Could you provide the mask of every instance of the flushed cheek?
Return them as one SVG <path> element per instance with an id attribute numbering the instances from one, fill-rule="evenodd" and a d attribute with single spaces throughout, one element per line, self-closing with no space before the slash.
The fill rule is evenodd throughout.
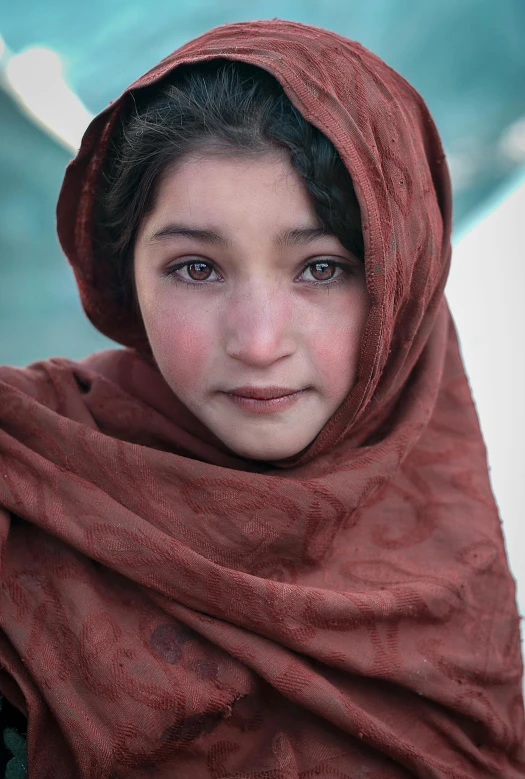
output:
<path id="1" fill-rule="evenodd" d="M 153 312 L 143 312 L 147 333 L 156 361 L 164 376 L 174 391 L 181 390 L 191 391 L 201 389 L 206 382 L 207 370 L 211 360 L 213 349 L 213 337 L 216 332 L 212 322 L 203 314 L 196 316 L 195 307 L 180 306 L 174 311 L 172 306 L 165 309 L 159 308 Z"/>
<path id="2" fill-rule="evenodd" d="M 365 298 L 359 306 L 355 306 L 355 301 L 351 301 L 354 305 L 339 313 L 335 310 L 330 312 L 326 312 L 315 331 L 308 336 L 308 350 L 315 367 L 315 372 L 322 384 L 323 394 L 327 397 L 341 402 L 354 384 L 356 379 L 360 352 L 360 346 L 368 311 L 368 304 Z M 354 311 L 354 315 L 349 319 L 348 310 Z"/>
<path id="3" fill-rule="evenodd" d="M 328 339 L 323 342 L 318 342 L 312 350 L 316 367 L 316 374 L 321 380 L 325 396 L 333 398 L 341 398 L 346 395 L 354 381 L 357 365 L 354 352 L 343 339 L 343 334 L 340 339 L 336 338 Z"/>

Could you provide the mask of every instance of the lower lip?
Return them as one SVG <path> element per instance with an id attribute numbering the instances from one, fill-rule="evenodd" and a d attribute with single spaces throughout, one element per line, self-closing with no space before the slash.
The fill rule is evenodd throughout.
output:
<path id="1" fill-rule="evenodd" d="M 235 403 L 235 405 L 247 411 L 255 413 L 267 413 L 274 412 L 286 409 L 293 405 L 301 397 L 305 394 L 306 390 L 302 390 L 289 395 L 270 399 L 261 399 L 249 398 L 242 396 L 226 393 L 228 398 Z"/>

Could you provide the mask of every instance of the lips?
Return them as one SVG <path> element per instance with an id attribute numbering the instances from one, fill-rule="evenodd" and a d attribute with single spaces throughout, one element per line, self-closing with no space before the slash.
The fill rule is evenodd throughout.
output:
<path id="1" fill-rule="evenodd" d="M 301 391 L 297 389 L 276 386 L 266 387 L 243 386 L 228 391 L 228 394 L 237 395 L 235 396 L 261 400 L 267 400 L 289 396 Z"/>

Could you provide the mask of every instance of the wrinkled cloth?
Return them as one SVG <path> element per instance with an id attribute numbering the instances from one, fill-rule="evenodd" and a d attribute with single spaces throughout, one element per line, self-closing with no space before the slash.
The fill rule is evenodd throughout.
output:
<path id="1" fill-rule="evenodd" d="M 312 444 L 296 457 L 275 464 L 246 461 L 224 447 L 175 397 L 148 356 L 144 330 L 134 310 L 114 293 L 113 265 L 93 239 L 97 175 L 129 90 L 91 123 L 76 159 L 68 167 L 58 205 L 58 236 L 75 273 L 84 309 L 97 328 L 127 347 L 100 353 L 78 362 L 56 357 L 24 368 L 0 368 L 0 693 L 28 717 L 27 754 L 30 779 L 128 779 L 172 777 L 258 779 L 449 777 L 453 779 L 525 777 L 522 665 L 514 582 L 508 569 L 500 521 L 488 478 L 486 453 L 443 289 L 450 261 L 451 201 L 449 177 L 439 137 L 423 100 L 401 77 L 363 47 L 332 32 L 291 22 L 276 20 L 225 25 L 185 44 L 129 88 L 142 89 L 180 65 L 219 57 L 252 63 L 274 74 L 302 115 L 332 139 L 351 175 L 360 205 L 371 308 L 362 345 L 357 384 Z"/>

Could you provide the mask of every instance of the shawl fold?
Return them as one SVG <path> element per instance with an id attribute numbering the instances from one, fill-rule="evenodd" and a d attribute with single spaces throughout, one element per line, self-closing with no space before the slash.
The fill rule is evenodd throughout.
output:
<path id="1" fill-rule="evenodd" d="M 78 362 L 56 357 L 24 368 L 0 368 L 0 693 L 28 717 L 29 779 L 108 779 L 158 777 L 285 779 L 329 777 L 493 779 L 525 777 L 522 665 L 514 583 L 508 568 L 499 517 L 489 482 L 485 449 L 443 289 L 450 261 L 451 200 L 448 173 L 439 137 L 423 100 L 401 77 L 363 47 L 332 32 L 292 22 L 277 20 L 224 25 L 186 44 L 146 74 L 90 124 L 76 159 L 68 167 L 58 205 L 58 236 L 75 273 L 84 309 L 97 328 L 126 347 L 96 354 Z M 93 250 L 93 210 L 98 174 L 112 131 L 133 90 L 146 88 L 181 64 L 216 58 L 247 61 L 273 73 L 302 114 L 332 140 L 352 177 L 361 208 L 367 281 L 372 304 L 361 351 L 358 382 L 308 450 L 283 462 L 257 463 L 235 456 L 180 404 L 148 357 L 144 329 L 135 312 L 112 295 L 114 267 L 101 249 Z"/>

